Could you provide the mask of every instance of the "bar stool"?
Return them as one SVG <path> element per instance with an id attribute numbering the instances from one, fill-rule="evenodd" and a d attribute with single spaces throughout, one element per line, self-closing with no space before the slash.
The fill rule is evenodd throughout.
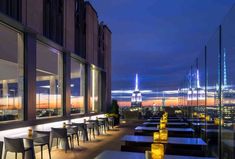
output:
<path id="1" fill-rule="evenodd" d="M 3 143 L 4 142 L 0 141 L 0 159 L 2 158 L 2 155 Z"/>
<path id="2" fill-rule="evenodd" d="M 71 134 L 68 133 L 66 128 L 51 128 L 52 132 L 51 130 L 51 144 L 50 144 L 52 148 L 53 143 L 53 139 L 56 138 L 57 140 L 57 149 L 58 147 L 58 139 L 60 139 L 64 141 L 65 143 L 65 151 L 66 153 L 69 146 L 69 140 L 72 148 L 73 143 L 72 145 L 72 138 Z"/>
<path id="3" fill-rule="evenodd" d="M 43 135 L 43 137 L 35 138 L 34 141 L 34 146 L 40 146 L 41 150 L 41 159 L 43 159 L 43 146 L 47 146 L 49 155 L 49 158 L 51 159 L 51 149 L 49 143 L 50 145 L 50 132 L 44 131 L 35 131 L 33 132 L 37 135 Z"/>
<path id="4" fill-rule="evenodd" d="M 23 138 L 8 138 L 4 137 L 5 148 L 4 155 L 4 159 L 6 159 L 7 155 L 7 152 L 11 152 L 15 153 L 15 159 L 17 159 L 17 153 L 22 153 L 22 159 L 26 158 L 25 157 L 25 153 L 26 151 L 30 151 L 31 150 L 32 152 L 33 147 L 25 147 L 23 140 Z"/>

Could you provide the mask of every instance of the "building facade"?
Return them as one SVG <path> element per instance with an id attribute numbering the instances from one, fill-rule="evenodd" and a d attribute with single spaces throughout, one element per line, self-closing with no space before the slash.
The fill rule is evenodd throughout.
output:
<path id="1" fill-rule="evenodd" d="M 0 121 L 1 129 L 7 129 L 11 127 L 16 127 L 16 124 L 9 123 L 18 123 L 17 126 L 55 121 L 83 116 L 96 113 L 106 112 L 111 103 L 111 32 L 107 25 L 99 22 L 97 13 L 90 3 L 83 0 L 0 0 Z"/>

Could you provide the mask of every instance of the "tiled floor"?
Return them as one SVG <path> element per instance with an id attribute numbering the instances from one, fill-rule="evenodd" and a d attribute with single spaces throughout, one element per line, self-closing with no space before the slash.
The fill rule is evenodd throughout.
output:
<path id="1" fill-rule="evenodd" d="M 66 154 L 63 150 L 56 149 L 56 147 L 52 147 L 52 159 L 92 159 L 104 150 L 120 150 L 121 144 L 120 139 L 123 135 L 128 134 L 133 134 L 134 127 L 139 124 L 138 123 L 132 122 L 130 123 L 122 124 L 118 127 L 114 129 L 107 132 L 107 134 L 96 136 L 96 139 L 85 143 L 84 144 L 81 140 L 79 147 L 75 141 L 75 147 L 73 150 L 69 150 Z M 47 149 L 45 149 L 43 159 L 49 159 L 48 153 Z M 38 159 L 42 158 L 40 156 L 40 152 L 37 148 L 36 151 L 36 158 Z M 14 158 L 14 155 L 9 153 L 9 159 Z M 21 158 L 20 154 L 17 158 Z"/>

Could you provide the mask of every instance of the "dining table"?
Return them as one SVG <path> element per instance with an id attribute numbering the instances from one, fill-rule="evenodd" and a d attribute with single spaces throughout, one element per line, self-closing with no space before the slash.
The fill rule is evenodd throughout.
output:
<path id="1" fill-rule="evenodd" d="M 194 136 L 194 132 L 196 132 L 191 128 L 167 128 L 168 132 L 168 135 L 171 137 L 181 137 L 179 136 L 184 137 L 184 136 L 187 137 L 192 137 Z M 135 134 L 138 135 L 146 135 L 148 136 L 153 134 L 153 132 L 155 132 L 159 131 L 159 128 L 157 127 L 151 127 L 141 126 L 137 126 L 135 129 Z"/>
<path id="2" fill-rule="evenodd" d="M 232 140 L 222 140 L 223 148 L 223 153 L 225 157 L 226 158 L 230 159 L 234 159 L 235 155 L 235 140 L 234 139 Z"/>
<path id="3" fill-rule="evenodd" d="M 168 122 L 184 122 L 184 120 L 182 119 L 167 119 Z M 161 119 L 148 119 L 144 122 L 160 122 Z"/>
<path id="4" fill-rule="evenodd" d="M 146 159 L 145 154 L 146 153 L 131 152 L 115 151 L 105 150 L 107 151 L 104 151 L 94 158 L 95 159 Z M 164 157 L 164 159 L 216 159 L 212 157 L 204 157 L 188 156 L 173 155 L 169 155 L 165 154 Z"/>
<path id="5" fill-rule="evenodd" d="M 123 146 L 140 147 L 151 147 L 151 144 L 156 143 L 164 144 L 164 145 L 166 152 L 176 154 L 174 153 L 178 151 L 180 155 L 183 154 L 187 154 L 192 152 L 190 151 L 198 152 L 204 156 L 207 144 L 207 143 L 200 138 L 196 138 L 180 137 L 168 137 L 168 140 L 164 141 L 154 141 L 152 136 L 148 136 L 130 135 L 126 135 L 120 139 L 120 140 L 126 144 Z M 183 152 L 182 154 L 182 150 L 183 148 Z"/>
<path id="6" fill-rule="evenodd" d="M 204 122 L 209 123 L 214 123 L 214 121 L 213 120 L 207 121 L 204 119 L 194 118 L 190 118 L 185 120 L 190 123 L 196 122 L 197 123 L 206 123 Z"/>
<path id="7" fill-rule="evenodd" d="M 208 128 L 204 129 L 206 128 L 202 128 L 201 131 L 201 136 L 203 137 L 207 137 L 205 138 L 204 139 L 204 140 L 211 144 L 217 144 L 218 142 L 218 135 L 220 131 L 218 128 L 210 128 L 210 129 Z M 221 128 L 221 132 L 223 140 L 234 140 L 235 132 L 235 130 L 233 130 L 225 128 Z"/>
<path id="8" fill-rule="evenodd" d="M 178 145 L 188 145 L 203 146 L 207 146 L 207 144 L 200 138 L 194 138 L 178 137 L 168 137 L 168 140 L 166 141 L 159 141 L 159 143 L 167 144 Z M 154 144 L 153 138 L 152 136 L 148 136 L 132 135 L 126 135 L 121 138 L 121 141 L 125 142 L 126 144 L 131 143 L 138 143 L 136 144 L 142 143 L 147 144 L 145 145 L 150 146 L 153 142 Z"/>
<path id="9" fill-rule="evenodd" d="M 189 124 L 185 122 L 168 122 L 166 123 L 167 127 L 178 128 L 176 127 L 180 128 L 184 128 L 188 127 Z M 149 127 L 160 125 L 160 122 L 144 122 L 143 125 Z"/>

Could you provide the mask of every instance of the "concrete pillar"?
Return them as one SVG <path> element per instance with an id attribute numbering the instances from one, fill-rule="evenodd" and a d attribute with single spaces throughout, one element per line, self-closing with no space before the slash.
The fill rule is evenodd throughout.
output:
<path id="1" fill-rule="evenodd" d="M 24 93 L 24 119 L 29 121 L 37 119 L 36 118 L 36 35 L 32 33 L 25 33 L 24 38 Z"/>
<path id="2" fill-rule="evenodd" d="M 71 95 L 71 88 L 70 84 L 71 84 L 70 78 L 71 72 L 71 58 L 70 53 L 66 52 L 64 52 L 63 55 L 63 61 L 64 59 L 63 68 L 64 75 L 63 78 L 63 104 L 62 102 L 63 109 L 63 115 L 66 116 L 70 116 L 71 108 L 71 103 L 70 99 Z"/>

